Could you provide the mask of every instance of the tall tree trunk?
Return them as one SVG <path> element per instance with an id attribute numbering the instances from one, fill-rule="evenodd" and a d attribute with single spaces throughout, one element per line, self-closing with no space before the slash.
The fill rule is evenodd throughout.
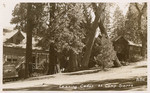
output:
<path id="1" fill-rule="evenodd" d="M 141 54 L 144 59 L 146 57 L 146 53 L 147 49 L 146 51 L 147 45 L 147 43 L 146 45 L 147 41 L 147 34 L 144 34 L 144 33 L 141 28 L 141 23 L 142 19 L 141 21 L 142 15 L 141 11 L 140 13 L 139 11 L 138 20 L 138 30 L 140 33 L 142 45 Z"/>
<path id="2" fill-rule="evenodd" d="M 96 16 L 96 17 L 93 24 L 92 28 L 92 32 L 86 45 L 86 49 L 85 53 L 83 57 L 82 64 L 82 68 L 84 69 L 88 68 L 89 60 L 91 53 L 92 49 L 95 39 L 96 30 L 98 26 L 98 22 L 100 15 Z"/>
<path id="3" fill-rule="evenodd" d="M 32 7 L 32 3 L 29 3 L 27 9 L 27 35 L 26 50 L 26 56 L 25 71 L 25 78 L 28 78 L 30 76 L 28 75 L 32 73 L 32 37 L 33 23 L 31 12 L 33 11 L 31 11 Z"/>
<path id="4" fill-rule="evenodd" d="M 141 36 L 142 45 L 141 54 L 143 58 L 146 58 L 147 56 L 146 57 L 147 53 L 147 49 L 146 51 L 147 47 L 147 34 L 142 33 Z"/>
<path id="5" fill-rule="evenodd" d="M 55 49 L 54 43 L 50 43 L 49 46 L 49 61 L 48 74 L 47 72 L 48 75 L 56 73 L 55 72 L 56 67 L 54 66 L 56 66 L 57 58 L 56 54 L 57 50 L 56 52 Z M 54 28 L 52 26 L 52 22 L 53 22 L 55 15 L 54 17 L 55 7 L 55 3 L 50 3 L 49 6 L 50 4 L 49 15 L 49 23 L 48 27 L 50 28 L 48 28 L 50 32 L 50 38 L 53 38 L 53 32 L 51 32 L 51 28 Z"/>
<path id="6" fill-rule="evenodd" d="M 98 5 L 94 3 L 92 3 L 92 5 L 95 15 L 95 19 L 92 25 L 91 29 L 91 31 L 92 29 L 91 34 L 87 43 L 86 46 L 85 54 L 84 54 L 82 62 L 82 67 L 80 68 L 84 69 L 87 69 L 89 64 L 89 60 L 91 55 L 92 48 L 95 40 L 96 30 L 98 27 L 98 23 L 101 15 L 104 9 L 104 5 L 100 5 L 96 6 Z"/>
<path id="7" fill-rule="evenodd" d="M 55 73 L 55 68 L 57 60 L 56 51 L 55 50 L 54 43 L 51 43 L 49 49 L 49 64 L 48 73 L 46 74 L 50 75 Z"/>
<path id="8" fill-rule="evenodd" d="M 141 10 L 136 2 L 135 5 L 135 6 L 138 11 L 138 30 L 140 33 L 142 44 L 141 54 L 144 59 L 146 57 L 146 53 L 147 49 L 146 51 L 147 47 L 147 33 L 144 33 L 141 28 L 141 24 L 142 20 L 141 21 L 142 17 L 142 14 L 143 16 L 144 12 L 147 8 L 147 4 L 145 2 L 142 8 Z"/>
<path id="9" fill-rule="evenodd" d="M 70 54 L 68 66 L 68 71 L 70 72 L 78 70 L 78 66 L 77 55 L 72 49 L 70 49 L 69 54 Z"/>

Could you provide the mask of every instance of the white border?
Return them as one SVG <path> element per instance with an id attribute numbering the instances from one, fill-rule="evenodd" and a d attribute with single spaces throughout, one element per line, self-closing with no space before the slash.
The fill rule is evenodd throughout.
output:
<path id="1" fill-rule="evenodd" d="M 148 4 L 147 12 L 148 14 L 148 27 L 147 25 L 148 37 L 147 41 L 148 49 L 147 47 L 148 51 L 147 49 L 148 53 L 148 60 L 147 58 L 148 66 L 148 79 L 147 84 L 148 82 L 147 88 L 148 86 L 147 91 L 2 91 L 2 77 L 1 79 L 2 75 L 2 64 L 3 59 L 2 55 L 3 51 L 3 28 L 0 23 L 0 39 L 1 37 L 0 42 L 0 69 L 1 67 L 0 72 L 0 92 L 3 93 L 22 93 L 26 92 L 31 93 L 35 92 L 38 93 L 40 92 L 45 93 L 49 92 L 47 93 L 62 93 L 67 92 L 67 93 L 69 92 L 74 93 L 78 92 L 76 93 L 90 93 L 88 92 L 96 93 L 100 93 L 98 92 L 105 93 L 111 93 L 109 92 L 114 93 L 150 93 L 150 62 L 149 64 L 150 58 L 149 59 L 150 51 L 150 32 L 149 34 L 150 28 L 150 21 L 149 23 L 150 19 L 150 1 L 148 0 L 0 0 L 0 5 L 2 1 L 3 2 L 119 2 L 123 3 L 128 2 L 147 2 Z M 1 14 L 1 8 L 0 11 L 0 19 L 2 15 L 1 16 L 2 12 Z M 1 18 L 0 20 L 1 22 Z"/>

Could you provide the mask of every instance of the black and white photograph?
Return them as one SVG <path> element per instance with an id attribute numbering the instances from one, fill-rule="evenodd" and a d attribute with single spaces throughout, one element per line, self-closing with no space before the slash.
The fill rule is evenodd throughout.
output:
<path id="1" fill-rule="evenodd" d="M 1 86 L 2 92 L 29 91 L 54 91 L 52 92 L 61 91 L 67 92 L 72 91 L 76 91 L 80 92 L 85 91 L 91 92 L 95 91 L 99 92 L 106 91 L 133 91 L 143 91 L 144 93 L 148 93 L 148 48 L 148 0 L 146 1 L 138 0 L 134 2 L 127 1 L 125 2 L 117 2 L 113 1 L 107 2 L 96 1 L 86 2 L 77 2 L 73 1 L 69 2 L 59 2 L 54 0 L 48 1 L 28 1 L 2 0 L 0 4 L 1 12 L 0 16 L 1 20 L 0 27 L 1 25 L 1 45 L 1 73 L 0 77 L 2 81 L 2 85 Z"/>

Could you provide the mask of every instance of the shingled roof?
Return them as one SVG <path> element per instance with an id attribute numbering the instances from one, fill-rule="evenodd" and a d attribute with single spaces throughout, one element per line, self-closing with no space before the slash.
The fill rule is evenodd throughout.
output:
<path id="1" fill-rule="evenodd" d="M 114 38 L 113 37 L 112 42 L 115 42 L 121 38 L 123 38 L 128 42 L 128 46 L 129 45 L 135 46 L 142 47 L 142 44 L 137 44 L 132 41 L 131 41 L 127 39 L 123 36 L 119 36 Z"/>
<path id="2" fill-rule="evenodd" d="M 13 47 L 26 48 L 26 42 L 27 38 L 26 37 L 26 33 L 21 31 L 13 30 L 3 29 L 3 46 L 9 47 Z M 15 35 L 18 33 L 21 33 L 24 38 L 19 44 L 12 43 L 6 42 Z M 41 49 L 43 48 L 39 47 L 36 46 L 38 42 L 37 38 L 34 38 L 36 37 L 32 37 L 32 49 L 42 50 Z M 38 38 L 38 39 L 42 39 L 40 38 Z"/>

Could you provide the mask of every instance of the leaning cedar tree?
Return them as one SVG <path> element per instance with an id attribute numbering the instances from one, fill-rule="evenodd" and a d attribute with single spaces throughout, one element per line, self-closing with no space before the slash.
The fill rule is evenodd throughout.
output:
<path id="1" fill-rule="evenodd" d="M 87 69 L 89 64 L 89 60 L 91 55 L 92 48 L 95 40 L 96 30 L 98 27 L 98 22 L 101 15 L 100 15 L 103 10 L 103 4 L 98 4 L 98 5 L 94 3 L 90 4 L 92 5 L 93 10 L 95 14 L 95 16 L 94 23 L 93 21 L 90 31 L 91 29 L 91 32 L 89 36 L 89 38 L 86 44 L 86 47 L 82 62 L 82 69 Z"/>
<path id="2" fill-rule="evenodd" d="M 101 54 L 100 59 L 103 55 L 106 56 L 106 57 L 103 58 L 107 59 L 107 57 L 108 56 L 108 60 L 111 61 L 113 61 L 114 67 L 120 67 L 121 65 L 120 61 L 119 61 L 115 51 L 114 52 L 114 48 L 113 45 L 108 36 L 106 31 L 102 22 L 100 20 L 99 27 L 100 29 L 102 34 L 101 43 L 100 43 L 102 50 L 99 50 L 103 52 L 100 53 L 100 56 Z M 108 50 L 109 55 L 108 53 L 108 55 L 106 54 L 104 53 L 105 51 L 103 51 L 103 48 L 105 50 L 105 48 L 107 52 L 107 48 Z M 103 67 L 105 67 L 105 60 L 103 63 Z M 111 57 L 113 58 L 110 58 Z"/>
<path id="3" fill-rule="evenodd" d="M 110 42 L 110 40 L 108 36 L 107 32 L 104 26 L 105 13 L 104 10 L 105 12 L 104 8 L 103 11 L 101 15 L 100 20 L 98 24 L 100 30 L 103 38 L 104 36 L 107 40 L 105 41 Z M 114 66 L 116 67 L 120 67 L 121 65 L 120 61 L 119 61 L 117 56 L 116 53 L 112 52 L 112 53 L 114 56 Z M 112 45 L 112 43 L 109 44 L 111 44 L 110 51 L 112 49 L 113 52 L 114 50 L 114 49 Z M 108 46 L 109 46 L 109 45 L 108 44 Z"/>

